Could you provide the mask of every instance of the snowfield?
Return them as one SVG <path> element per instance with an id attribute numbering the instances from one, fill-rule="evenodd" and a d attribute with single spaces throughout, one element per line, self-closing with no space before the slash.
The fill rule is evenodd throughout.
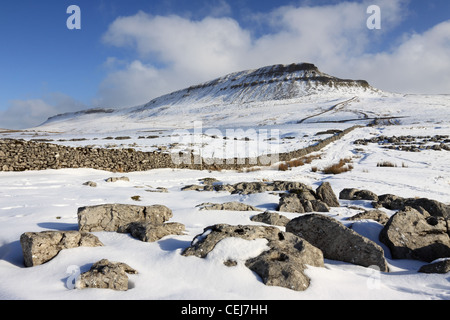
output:
<path id="1" fill-rule="evenodd" d="M 315 188 L 324 181 L 330 182 L 336 194 L 345 188 L 364 188 L 379 194 L 390 193 L 405 197 L 426 197 L 446 203 L 450 203 L 450 153 L 446 151 L 425 150 L 419 153 L 414 153 L 385 149 L 376 144 L 361 146 L 352 144 L 357 139 L 382 135 L 430 135 L 450 133 L 450 126 L 424 124 L 419 126 L 409 125 L 359 128 L 323 150 L 320 158 L 310 164 L 284 172 L 271 169 L 245 173 L 231 171 L 213 172 L 163 169 L 154 171 L 123 174 L 83 169 L 50 170 L 37 172 L 0 173 L 0 299 L 166 299 L 170 300 L 225 299 L 239 300 L 344 299 L 450 299 L 450 275 L 422 274 L 416 272 L 425 263 L 411 260 L 392 260 L 387 248 L 378 241 L 378 234 L 383 226 L 371 220 L 350 223 L 345 219 L 359 212 L 350 205 L 371 208 L 370 201 L 341 201 L 341 208 L 332 208 L 330 215 L 383 247 L 391 272 L 386 273 L 341 262 L 326 260 L 326 268 L 307 268 L 312 284 L 304 293 L 282 288 L 267 286 L 243 264 L 246 259 L 256 256 L 267 248 L 264 241 L 250 241 L 231 239 L 221 244 L 205 259 L 181 256 L 181 252 L 188 247 L 195 236 L 202 233 L 205 227 L 219 223 L 235 225 L 259 224 L 249 220 L 256 213 L 243 212 L 201 211 L 195 206 L 207 202 L 222 203 L 230 201 L 238 201 L 255 206 L 263 210 L 275 210 L 278 203 L 278 196 L 268 193 L 248 195 L 232 195 L 226 192 L 180 191 L 183 186 L 198 183 L 200 178 L 213 177 L 225 183 L 268 180 L 286 180 L 302 182 Z M 47 264 L 25 269 L 19 238 L 22 233 L 49 230 L 77 230 L 77 210 L 80 206 L 116 203 L 147 205 L 158 204 L 166 205 L 173 210 L 174 216 L 171 221 L 186 224 L 186 235 L 167 237 L 155 243 L 144 243 L 124 234 L 102 232 L 94 233 L 106 246 L 97 248 L 81 248 L 65 250 Z M 70 290 L 74 265 L 82 272 L 87 271 L 93 263 L 103 258 L 126 263 L 137 270 L 139 274 L 130 276 L 130 290 L 123 292 L 96 289 Z M 310 171 L 313 166 L 321 168 L 347 156 L 353 157 L 354 170 L 340 175 L 327 175 Z M 109 176 L 128 176 L 131 181 L 104 182 Z M 229 256 L 238 260 L 238 266 L 230 268 L 222 265 Z M 381 160 L 397 163 L 399 167 L 376 167 Z M 169 193 L 150 193 L 145 190 L 159 187 L 167 188 Z M 97 188 L 90 188 L 82 184 L 91 180 L 98 184 Z M 132 201 L 131 196 L 140 195 L 141 202 Z M 296 218 L 298 214 L 282 213 L 289 218 Z"/>

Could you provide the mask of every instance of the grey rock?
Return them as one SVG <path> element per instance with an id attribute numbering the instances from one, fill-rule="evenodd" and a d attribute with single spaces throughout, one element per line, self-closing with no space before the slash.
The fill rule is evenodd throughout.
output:
<path id="1" fill-rule="evenodd" d="M 447 220 L 441 217 L 425 216 L 415 209 L 407 206 L 404 210 L 399 212 L 392 216 L 380 234 L 380 241 L 388 246 L 394 259 L 413 259 L 430 262 L 440 258 L 450 257 L 450 240 Z"/>
<path id="2" fill-rule="evenodd" d="M 329 182 L 323 182 L 316 190 L 317 197 L 326 204 L 330 207 L 340 207 L 340 204 Z"/>
<path id="3" fill-rule="evenodd" d="M 354 195 L 353 200 L 365 200 L 378 201 L 378 195 L 371 191 L 367 190 L 358 190 Z"/>
<path id="4" fill-rule="evenodd" d="M 75 248 L 82 246 L 89 247 L 93 247 L 104 246 L 97 237 L 91 234 L 77 231 L 46 231 L 42 232 L 28 232 L 21 235 L 20 240 L 24 258 L 25 267 L 31 267 L 43 264 L 56 257 L 61 250 Z"/>
<path id="5" fill-rule="evenodd" d="M 369 200 L 377 202 L 378 200 L 378 196 L 374 193 L 372 191 L 366 190 L 361 190 L 352 188 L 348 188 L 341 191 L 339 198 L 343 200 Z"/>
<path id="6" fill-rule="evenodd" d="M 209 203 L 204 203 L 196 206 L 202 208 L 199 210 L 212 210 L 233 211 L 263 211 L 255 207 L 239 202 L 229 202 L 221 204 Z"/>
<path id="7" fill-rule="evenodd" d="M 339 199 L 344 200 L 353 200 L 355 193 L 359 191 L 358 189 L 351 188 L 347 188 L 343 190 L 342 190 L 339 195 Z"/>
<path id="8" fill-rule="evenodd" d="M 275 189 L 273 185 L 263 182 L 240 182 L 242 183 L 235 184 L 233 187 L 234 190 L 230 193 L 235 194 L 242 194 L 244 195 L 249 194 L 262 193 L 268 191 L 274 191 Z"/>
<path id="9" fill-rule="evenodd" d="M 155 189 L 148 189 L 144 190 L 147 192 L 154 193 L 169 193 L 168 189 L 163 187 L 159 187 Z"/>
<path id="10" fill-rule="evenodd" d="M 282 212 L 299 213 L 304 213 L 306 212 L 299 198 L 296 194 L 282 194 L 280 197 L 279 205 L 278 207 L 278 211 Z"/>
<path id="11" fill-rule="evenodd" d="M 106 182 L 110 182 L 125 181 L 129 182 L 130 181 L 128 177 L 122 176 L 124 177 L 111 177 L 105 180 Z"/>
<path id="12" fill-rule="evenodd" d="M 311 194 L 308 192 L 302 192 L 298 193 L 291 193 L 281 194 L 278 209 L 278 211 L 284 212 L 297 213 L 322 212 L 329 212 L 330 208 L 327 204 L 320 200 L 315 199 L 311 199 Z"/>
<path id="13" fill-rule="evenodd" d="M 135 238 L 140 240 L 144 242 L 155 242 L 167 236 L 172 235 L 184 235 L 185 228 L 184 224 L 172 222 L 174 223 L 157 224 L 149 223 L 134 222 L 124 226 L 120 227 L 118 230 L 119 233 L 129 233 Z"/>
<path id="14" fill-rule="evenodd" d="M 429 264 L 421 267 L 419 271 L 420 273 L 433 274 L 445 274 L 450 272 L 450 259 L 446 259 L 448 260 L 441 261 L 434 263 Z"/>
<path id="15" fill-rule="evenodd" d="M 183 187 L 182 186 L 181 191 L 202 191 L 204 190 L 204 186 L 196 185 L 188 185 Z"/>
<path id="16" fill-rule="evenodd" d="M 126 264 L 118 262 L 110 262 L 106 258 L 95 263 L 88 272 L 81 274 L 76 286 L 79 289 L 93 288 L 102 289 L 110 289 L 118 291 L 127 291 L 129 288 L 129 280 L 127 274 L 137 274 L 138 272 Z"/>
<path id="17" fill-rule="evenodd" d="M 309 187 L 304 184 L 299 182 L 285 181 L 275 181 L 273 182 L 242 182 L 232 185 L 222 185 L 220 184 L 214 185 L 214 190 L 219 191 L 228 191 L 234 194 L 251 194 L 267 192 L 276 191 L 282 191 L 305 190 L 309 190 L 313 192 Z"/>
<path id="18" fill-rule="evenodd" d="M 97 187 L 97 183 L 96 183 L 92 181 L 88 181 L 83 184 L 83 185 L 91 187 Z"/>
<path id="19" fill-rule="evenodd" d="M 311 211 L 306 211 L 309 212 L 321 212 L 326 213 L 324 212 L 329 212 L 330 210 L 329 206 L 327 204 L 320 200 L 311 200 L 310 202 L 312 206 L 313 210 Z M 307 207 L 305 206 L 304 206 L 305 208 Z"/>
<path id="20" fill-rule="evenodd" d="M 286 224 L 291 220 L 286 217 L 275 212 L 266 211 L 266 212 L 251 217 L 251 221 L 257 222 L 261 222 L 266 224 L 285 227 L 287 225 Z"/>
<path id="21" fill-rule="evenodd" d="M 310 285 L 311 280 L 305 273 L 307 266 L 320 267 L 324 267 L 323 255 L 321 251 L 306 241 L 290 233 L 282 233 L 283 238 L 278 241 L 272 241 L 269 245 L 271 249 L 262 253 L 257 257 L 247 260 L 245 264 L 248 268 L 260 276 L 262 280 L 266 285 L 283 287 L 297 291 L 305 291 Z"/>
<path id="22" fill-rule="evenodd" d="M 387 225 L 386 224 L 389 220 L 390 219 L 388 215 L 383 211 L 375 209 L 376 210 L 365 211 L 361 213 L 355 215 L 347 219 L 350 221 L 369 220 L 373 220 L 383 225 Z"/>
<path id="23" fill-rule="evenodd" d="M 214 248 L 219 242 L 226 238 L 233 237 L 241 238 L 246 240 L 267 239 L 269 250 L 264 252 L 257 257 L 247 260 L 245 265 L 260 276 L 265 285 L 280 286 L 299 291 L 304 291 L 309 287 L 310 281 L 309 277 L 305 275 L 304 271 L 307 265 L 318 267 L 324 267 L 323 255 L 321 251 L 313 246 L 303 239 L 293 234 L 280 231 L 277 227 L 261 226 L 233 226 L 221 224 L 208 227 L 204 231 L 204 233 L 195 237 L 190 246 L 183 253 L 184 256 L 195 256 L 201 258 L 205 258 Z"/>
<path id="24" fill-rule="evenodd" d="M 377 266 L 383 272 L 388 272 L 388 265 L 384 257 L 384 252 L 382 248 L 372 241 L 360 235 L 354 231 L 346 227 L 335 219 L 319 214 L 310 214 L 291 220 L 286 227 L 286 232 L 291 232 L 304 239 L 316 247 L 322 250 L 324 257 L 328 259 L 342 261 L 366 267 Z"/>
<path id="25" fill-rule="evenodd" d="M 379 207 L 383 207 L 390 210 L 403 210 L 405 207 L 405 199 L 401 197 L 395 195 L 389 194 L 380 195 L 378 201 L 374 201 L 374 205 L 377 209 Z"/>
<path id="26" fill-rule="evenodd" d="M 119 204 L 108 204 L 96 206 L 78 208 L 78 223 L 80 231 L 89 232 L 96 232 L 101 231 L 116 232 L 121 227 L 133 222 L 144 222 L 156 224 L 162 224 L 170 219 L 173 215 L 171 210 L 165 206 L 160 205 L 146 206 L 142 206 Z"/>
<path id="27" fill-rule="evenodd" d="M 184 256 L 195 256 L 201 258 L 205 258 L 214 248 L 218 242 L 226 238 L 232 237 L 241 238 L 245 240 L 265 239 L 272 240 L 278 240 L 279 229 L 275 227 L 263 226 L 233 226 L 225 224 L 218 224 L 205 228 L 202 234 L 196 236 L 193 240 L 190 247 L 186 249 L 183 253 Z"/>
<path id="28" fill-rule="evenodd" d="M 405 201 L 405 206 L 409 206 L 414 208 L 420 211 L 420 208 L 422 208 L 428 212 L 432 216 L 438 217 L 442 217 L 446 219 L 450 219 L 450 206 L 435 200 L 424 198 L 417 199 L 409 199 Z"/>
<path id="29" fill-rule="evenodd" d="M 405 210 L 406 207 L 410 207 L 415 209 L 422 213 L 426 211 L 428 213 L 433 216 L 438 217 L 443 217 L 450 220 L 450 206 L 435 200 L 424 198 L 404 198 L 389 194 L 384 195 L 378 197 L 380 198 L 373 204 L 377 207 L 383 207 L 392 210 Z"/>

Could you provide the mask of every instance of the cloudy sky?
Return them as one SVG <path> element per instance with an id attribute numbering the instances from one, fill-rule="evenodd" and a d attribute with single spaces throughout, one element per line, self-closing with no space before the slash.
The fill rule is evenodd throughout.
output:
<path id="1" fill-rule="evenodd" d="M 50 116 L 62 113 L 96 107 L 118 108 L 143 104 L 158 96 L 233 72 L 281 63 L 308 62 L 316 64 L 321 71 L 341 78 L 364 79 L 376 87 L 387 91 L 409 93 L 450 94 L 450 0 L 372 0 L 362 1 L 308 0 L 164 0 L 160 1 L 138 0 L 60 0 L 56 1 L 16 0 L 2 3 L 0 14 L 0 128 L 27 128 L 40 124 Z M 372 16 L 367 10 L 370 5 L 379 5 L 381 29 L 369 29 L 366 22 Z M 68 29 L 66 21 L 73 22 L 73 12 L 67 13 L 67 8 L 75 3 L 80 9 L 80 29 Z"/>

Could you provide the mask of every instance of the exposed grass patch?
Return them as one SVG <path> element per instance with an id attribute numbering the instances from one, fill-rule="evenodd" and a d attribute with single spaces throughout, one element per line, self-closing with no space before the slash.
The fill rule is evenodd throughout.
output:
<path id="1" fill-rule="evenodd" d="M 350 158 L 344 158 L 339 161 L 339 163 L 331 165 L 323 169 L 322 172 L 325 174 L 341 174 L 350 171 L 354 169 L 354 166 L 350 163 L 352 163 L 352 159 Z"/>
<path id="2" fill-rule="evenodd" d="M 296 159 L 291 160 L 280 164 L 278 168 L 280 172 L 281 171 L 286 171 L 290 169 L 291 168 L 299 167 L 303 166 L 307 164 L 311 164 L 313 160 L 317 159 L 321 159 L 321 155 L 309 155 Z"/>

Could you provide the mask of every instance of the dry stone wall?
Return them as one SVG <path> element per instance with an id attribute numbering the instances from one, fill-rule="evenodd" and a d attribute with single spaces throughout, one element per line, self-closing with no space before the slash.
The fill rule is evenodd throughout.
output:
<path id="1" fill-rule="evenodd" d="M 276 158 L 280 161 L 287 161 L 304 156 L 310 153 L 319 151 L 331 143 L 338 140 L 359 126 L 355 126 L 345 130 L 312 146 L 286 153 L 282 153 L 274 157 L 269 155 L 259 158 L 234 159 L 233 161 L 225 161 L 221 159 L 200 159 L 190 155 L 190 159 L 180 164 L 174 163 L 171 153 L 158 151 L 150 152 L 137 151 L 131 148 L 123 149 L 112 149 L 85 147 L 69 147 L 55 144 L 31 141 L 8 139 L 0 140 L 0 171 L 22 171 L 56 169 L 75 168 L 88 168 L 116 172 L 133 172 L 164 168 L 174 168 L 200 170 L 234 170 L 256 166 L 265 166 L 268 158 L 272 159 Z"/>

